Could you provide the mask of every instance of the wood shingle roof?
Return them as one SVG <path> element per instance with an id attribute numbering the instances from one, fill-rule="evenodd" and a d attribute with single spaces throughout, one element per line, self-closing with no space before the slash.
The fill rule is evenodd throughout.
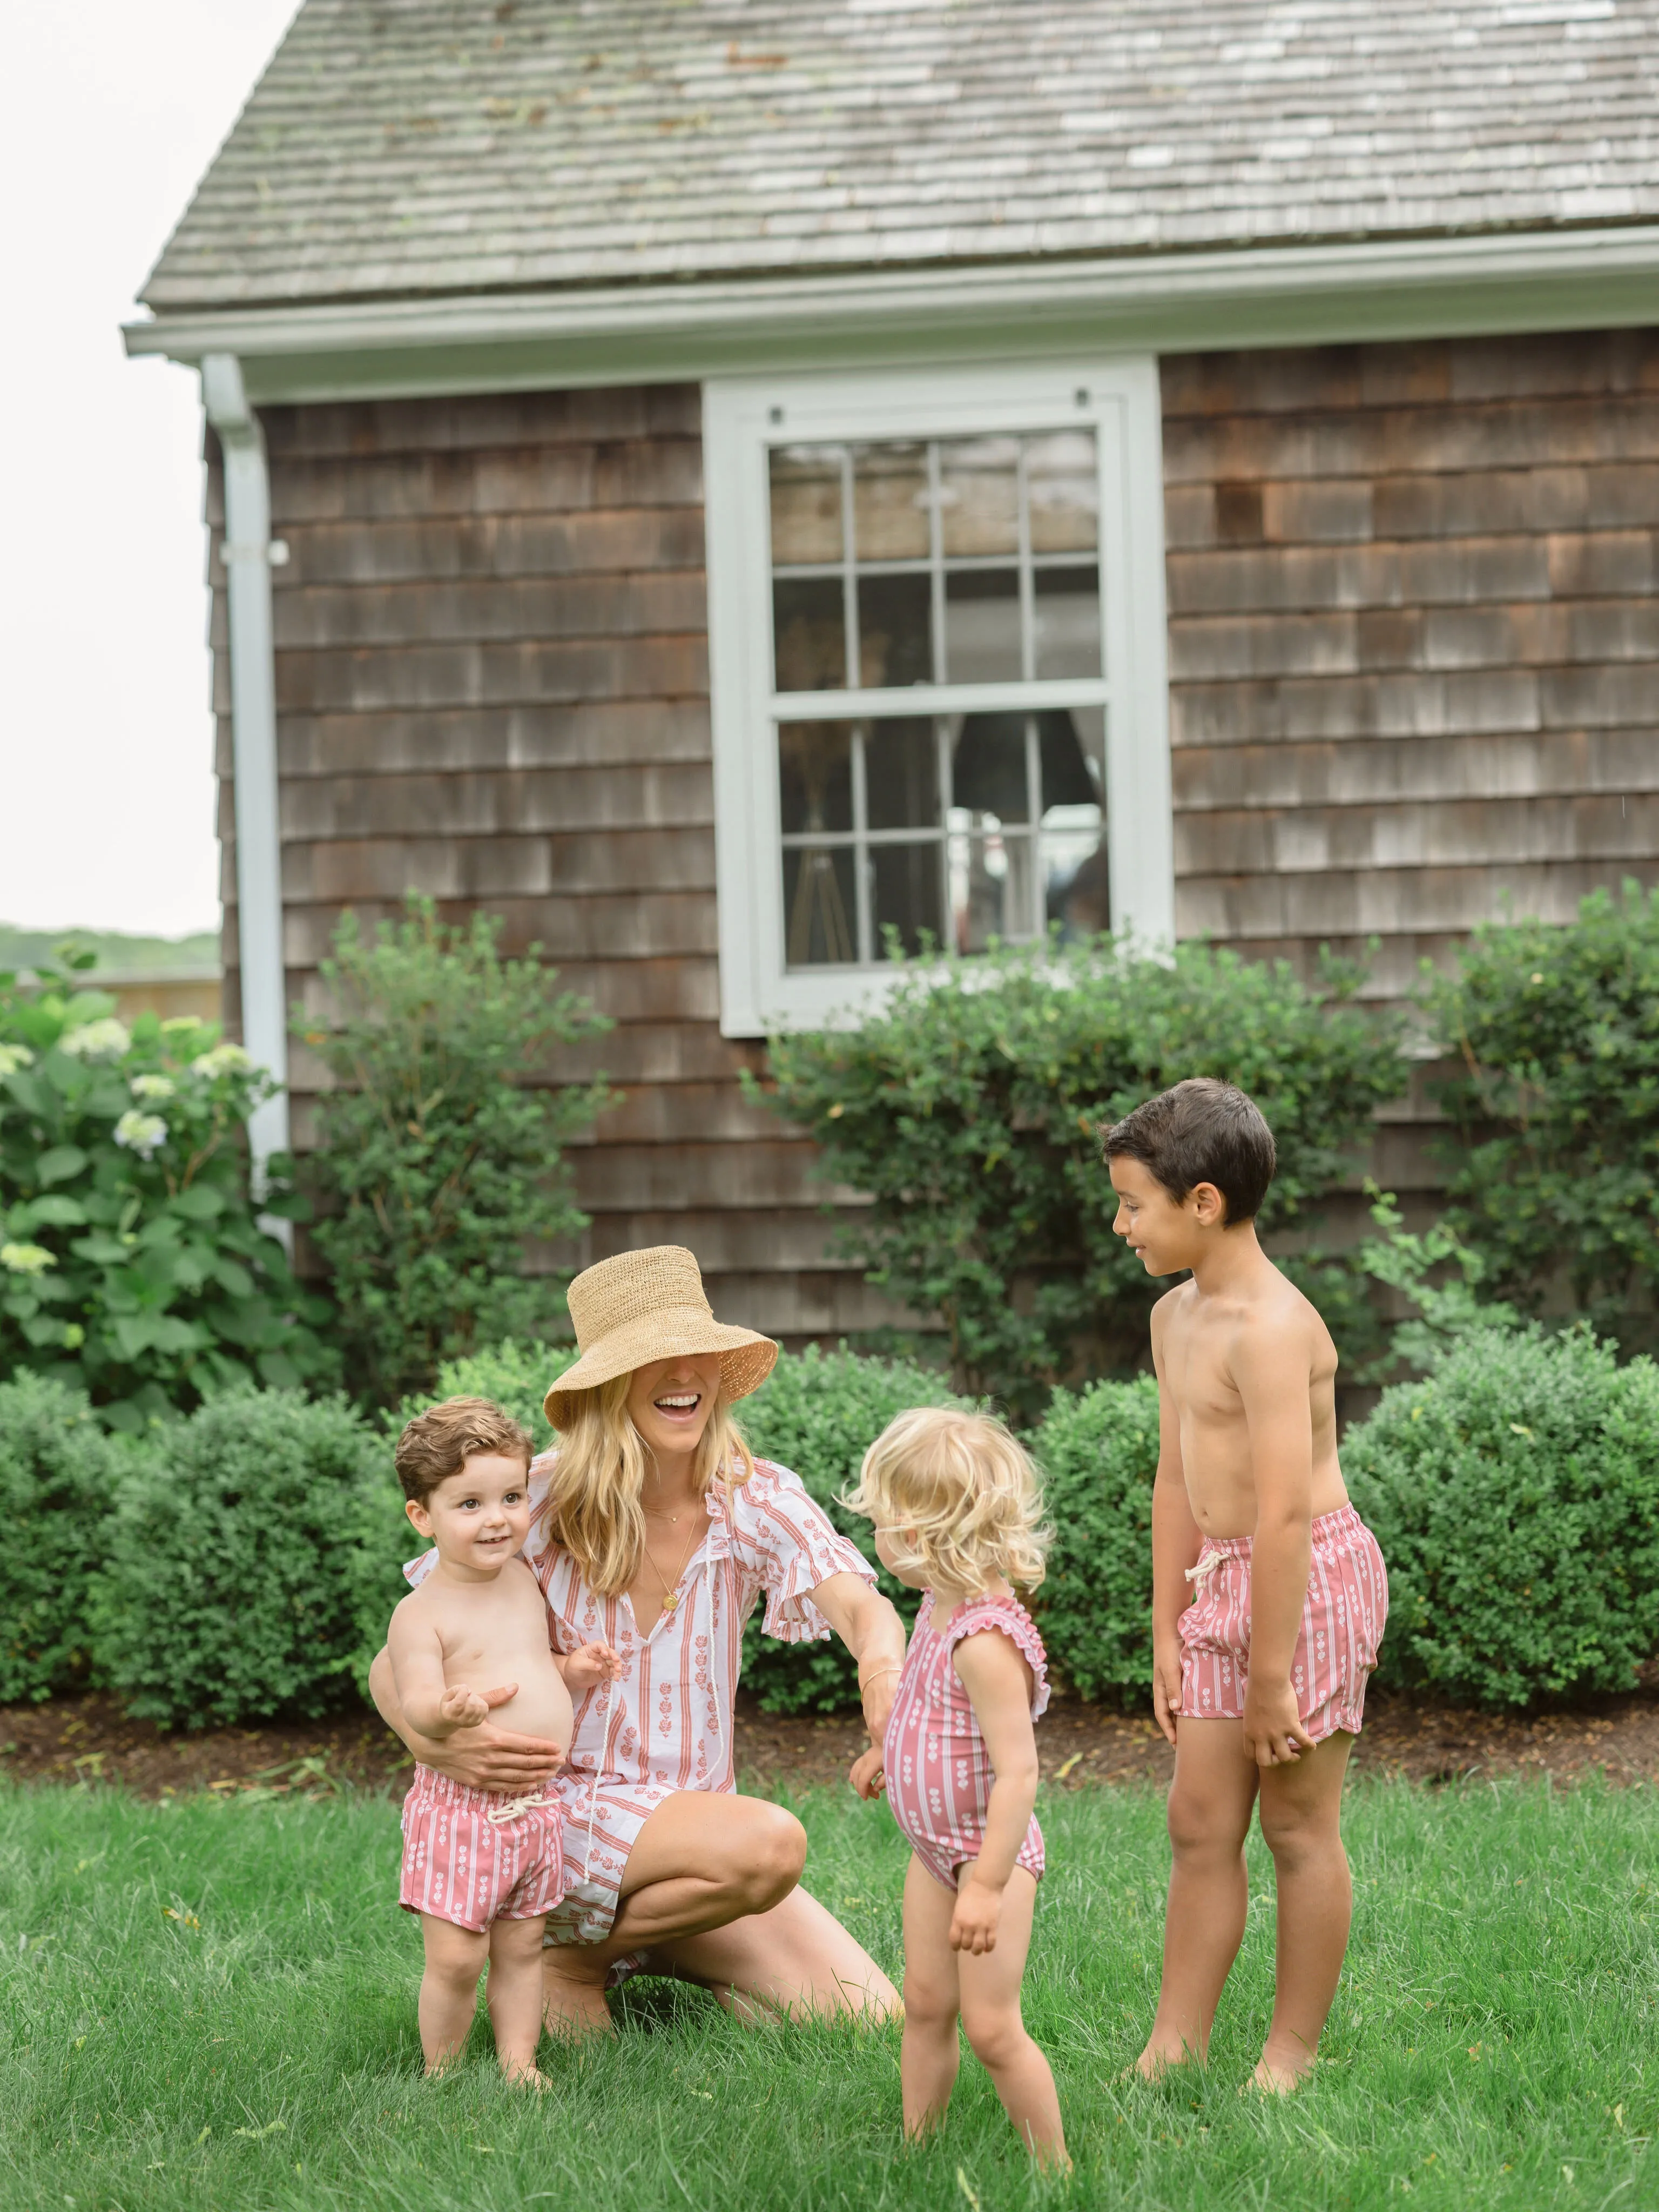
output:
<path id="1" fill-rule="evenodd" d="M 1610 224 L 1659 219 L 1659 119 L 1652 90 L 1659 0 L 307 0 L 143 289 L 157 312 L 688 279 Z"/>

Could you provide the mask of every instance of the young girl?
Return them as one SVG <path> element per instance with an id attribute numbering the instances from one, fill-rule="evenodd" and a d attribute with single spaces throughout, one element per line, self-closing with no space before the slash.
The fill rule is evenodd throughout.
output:
<path id="1" fill-rule="evenodd" d="M 1033 1809 L 1039 1770 L 1032 1726 L 1048 1703 L 1045 1656 L 1036 1627 L 1010 1586 L 1039 1583 L 1046 1547 L 1035 1468 L 1013 1437 L 994 1419 L 944 1409 L 917 1409 L 898 1415 L 866 1453 L 849 1507 L 872 1520 L 878 1557 L 903 1583 L 925 1591 L 881 1749 L 867 1752 L 852 1769 L 853 1787 L 867 1798 L 886 1792 L 896 1820 L 913 1847 L 904 1893 L 905 1966 L 902 2079 L 905 2132 L 920 2138 L 943 2118 L 959 2066 L 958 2016 L 1014 2127 L 1042 2164 L 1067 2164 L 1057 2096 L 1049 2066 L 1024 2027 L 1019 1996 L 1044 1846 Z"/>

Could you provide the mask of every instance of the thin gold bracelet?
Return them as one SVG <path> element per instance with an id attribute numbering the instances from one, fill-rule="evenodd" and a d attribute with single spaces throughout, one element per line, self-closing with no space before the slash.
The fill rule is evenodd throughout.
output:
<path id="1" fill-rule="evenodd" d="M 861 1694 L 867 1689 L 869 1684 L 889 1674 L 898 1674 L 902 1672 L 902 1662 L 895 1663 L 873 1670 L 867 1677 L 861 1674 L 857 1680 Z"/>

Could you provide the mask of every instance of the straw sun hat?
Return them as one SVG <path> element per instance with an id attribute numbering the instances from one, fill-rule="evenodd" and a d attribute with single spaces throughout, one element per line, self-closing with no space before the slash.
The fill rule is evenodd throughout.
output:
<path id="1" fill-rule="evenodd" d="M 574 1277 L 567 1297 L 580 1357 L 548 1391 L 544 1406 L 550 1424 L 559 1427 L 567 1397 L 654 1362 L 682 1355 L 720 1354 L 725 1395 L 732 1401 L 750 1395 L 766 1379 L 778 1355 L 778 1345 L 752 1330 L 716 1322 L 706 1297 L 696 1258 L 688 1249 L 671 1245 L 647 1249 L 603 1261 Z"/>

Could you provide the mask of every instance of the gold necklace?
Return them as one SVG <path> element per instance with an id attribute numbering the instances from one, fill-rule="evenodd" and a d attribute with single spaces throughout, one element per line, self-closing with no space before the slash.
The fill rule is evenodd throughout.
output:
<path id="1" fill-rule="evenodd" d="M 644 1547 L 645 1557 L 662 1585 L 664 1595 L 661 1611 L 672 1619 L 676 1613 L 680 1598 L 679 1584 L 685 1572 L 698 1533 L 694 1521 L 672 1586 L 663 1573 L 654 1557 L 649 1551 L 648 1541 Z"/>

